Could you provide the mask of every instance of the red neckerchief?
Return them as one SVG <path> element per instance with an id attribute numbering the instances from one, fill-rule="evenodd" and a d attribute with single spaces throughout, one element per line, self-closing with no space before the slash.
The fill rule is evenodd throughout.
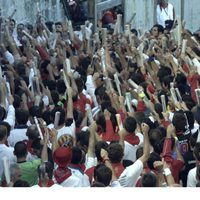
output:
<path id="1" fill-rule="evenodd" d="M 125 169 L 123 165 L 121 164 L 123 163 L 112 163 L 112 166 L 114 170 L 117 177 L 118 179 L 124 170 Z"/>
<path id="2" fill-rule="evenodd" d="M 63 168 L 59 167 L 54 171 L 54 176 L 58 184 L 61 184 L 63 182 L 72 175 L 70 168 L 69 170 L 68 167 Z"/>
<path id="3" fill-rule="evenodd" d="M 52 187 L 50 186 L 54 185 L 54 181 L 53 180 L 49 180 L 46 186 L 42 186 L 42 181 L 40 179 L 38 185 L 41 187 Z"/>
<path id="4" fill-rule="evenodd" d="M 138 145 L 140 141 L 138 136 L 135 135 L 135 133 L 131 133 L 125 136 L 125 141 L 126 141 L 133 145 Z"/>

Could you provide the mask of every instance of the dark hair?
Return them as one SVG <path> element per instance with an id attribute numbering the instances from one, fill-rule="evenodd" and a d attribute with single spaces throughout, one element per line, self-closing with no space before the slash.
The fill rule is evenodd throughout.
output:
<path id="1" fill-rule="evenodd" d="M 153 162 L 154 163 L 156 161 L 161 161 L 161 158 L 159 154 L 154 152 L 153 151 L 150 155 L 149 160 L 148 158 L 147 164 L 150 170 L 154 170 Z"/>
<path id="2" fill-rule="evenodd" d="M 22 125 L 26 125 L 28 121 L 29 117 L 29 111 L 24 109 L 19 108 L 21 109 L 16 109 L 15 113 L 16 117 L 16 120 L 18 124 Z"/>
<path id="3" fill-rule="evenodd" d="M 6 115 L 6 111 L 4 107 L 0 106 L 0 120 L 3 121 Z"/>
<path id="4" fill-rule="evenodd" d="M 89 141 L 89 137 L 90 133 L 88 129 L 87 131 L 81 131 L 81 132 L 76 134 L 77 145 L 78 144 L 81 146 L 79 147 L 84 147 L 82 148 L 87 147 L 88 147 Z"/>
<path id="5" fill-rule="evenodd" d="M 134 117 L 137 123 L 137 124 L 141 125 L 145 118 L 145 114 L 142 112 L 137 112 L 139 111 L 135 112 L 134 113 Z"/>
<path id="6" fill-rule="evenodd" d="M 175 126 L 176 132 L 178 132 L 185 131 L 186 121 L 186 119 L 183 113 L 184 112 L 175 112 L 172 120 L 172 124 Z"/>
<path id="7" fill-rule="evenodd" d="M 54 121 L 56 112 L 60 112 L 60 119 L 58 125 L 63 125 L 65 122 L 66 113 L 64 109 L 60 107 L 56 107 L 51 111 L 51 115 L 52 121 Z"/>
<path id="8" fill-rule="evenodd" d="M 101 149 L 103 149 L 107 150 L 108 144 L 108 143 L 104 141 L 100 141 L 96 143 L 95 148 L 95 153 L 98 161 L 102 161 L 101 154 L 100 156 Z"/>
<path id="9" fill-rule="evenodd" d="M 100 125 L 101 131 L 101 132 L 105 132 L 106 130 L 106 120 L 103 112 L 99 112 L 98 114 L 97 112 L 96 118 L 96 122 L 99 127 Z"/>
<path id="10" fill-rule="evenodd" d="M 39 133 L 37 127 L 34 125 L 32 125 L 28 127 L 26 132 L 26 136 L 27 136 L 29 140 L 33 140 L 38 138 L 39 137 Z"/>
<path id="11" fill-rule="evenodd" d="M 64 80 L 61 80 L 61 79 L 57 81 L 57 85 L 55 86 L 57 86 L 57 90 L 59 93 L 60 94 L 64 94 L 65 93 L 67 88 L 66 87 Z"/>
<path id="12" fill-rule="evenodd" d="M 122 159 L 124 154 L 124 151 L 122 147 L 119 143 L 111 143 L 108 147 L 107 149 L 108 155 L 109 158 L 112 163 L 117 163 L 121 162 Z"/>
<path id="13" fill-rule="evenodd" d="M 51 111 L 46 110 L 45 112 L 44 110 L 42 117 L 46 123 L 48 125 L 52 123 L 51 118 Z"/>
<path id="14" fill-rule="evenodd" d="M 52 90 L 51 93 L 52 99 L 54 104 L 57 105 L 59 101 L 59 94 L 56 90 Z"/>
<path id="15" fill-rule="evenodd" d="M 91 187 L 106 187 L 104 184 L 96 181 L 92 183 L 94 184 L 91 185 Z"/>
<path id="16" fill-rule="evenodd" d="M 154 174 L 150 172 L 149 173 L 145 173 L 142 177 L 141 182 L 141 186 L 144 187 L 156 187 L 157 183 L 157 179 L 155 175 L 156 174 Z"/>
<path id="17" fill-rule="evenodd" d="M 97 181 L 104 184 L 105 186 L 109 186 L 112 178 L 112 173 L 111 169 L 104 165 L 104 164 L 100 164 L 96 166 L 94 170 L 94 177 L 95 181 Z"/>
<path id="18" fill-rule="evenodd" d="M 56 21 L 55 26 L 58 25 L 62 26 L 62 23 L 61 22 L 57 22 Z"/>
<path id="19" fill-rule="evenodd" d="M 140 158 L 141 156 L 142 158 L 143 152 L 143 147 L 139 147 L 138 149 L 137 147 L 136 156 L 136 160 Z"/>
<path id="20" fill-rule="evenodd" d="M 7 135 L 7 129 L 4 125 L 0 125 L 0 141 L 2 141 Z"/>
<path id="21" fill-rule="evenodd" d="M 14 154 L 15 154 L 17 158 L 26 157 L 27 153 L 27 145 L 24 143 L 26 142 L 20 141 L 16 143 L 14 147 Z"/>
<path id="22" fill-rule="evenodd" d="M 18 180 L 14 183 L 13 187 L 30 187 L 29 183 L 26 181 L 22 180 Z"/>
<path id="23" fill-rule="evenodd" d="M 42 109 L 38 106 L 35 105 L 29 108 L 29 112 L 31 116 L 31 117 L 35 117 L 36 116 L 38 118 L 42 118 Z"/>
<path id="24" fill-rule="evenodd" d="M 162 25 L 158 24 L 156 24 L 152 27 L 154 28 L 154 27 L 158 28 L 158 32 L 160 33 L 164 33 L 164 29 Z"/>
<path id="25" fill-rule="evenodd" d="M 136 122 L 135 118 L 131 117 L 127 117 L 124 121 L 123 123 L 123 127 L 125 128 L 127 132 L 132 133 L 136 130 L 137 126 L 137 122 Z"/>
<path id="26" fill-rule="evenodd" d="M 167 76 L 171 75 L 171 73 L 172 73 L 170 68 L 165 66 L 160 66 L 162 67 L 158 70 L 157 75 L 158 79 L 159 78 L 160 83 L 162 83 L 164 81 L 164 77 Z"/>
<path id="27" fill-rule="evenodd" d="M 11 127 L 9 123 L 5 121 L 1 121 L 0 124 L 1 125 L 6 127 L 7 131 L 7 137 L 10 135 Z"/>
<path id="28" fill-rule="evenodd" d="M 74 164 L 80 164 L 80 163 L 82 159 L 82 150 L 78 147 L 74 147 L 76 146 L 72 147 L 72 156 L 71 163 Z"/>

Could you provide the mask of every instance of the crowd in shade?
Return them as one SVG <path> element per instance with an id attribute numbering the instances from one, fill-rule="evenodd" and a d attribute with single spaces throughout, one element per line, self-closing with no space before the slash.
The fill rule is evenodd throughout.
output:
<path id="1" fill-rule="evenodd" d="M 39 10 L 36 15 L 34 24 L 16 23 L 13 16 L 6 18 L 1 15 L 0 55 L 0 187 L 200 187 L 200 133 L 199 129 L 200 119 L 200 32 L 193 33 L 185 28 L 185 22 L 176 17 L 174 11 L 166 18 L 164 10 L 171 4 L 165 4 L 161 1 L 157 8 L 159 14 L 158 21 L 149 31 L 142 31 L 128 24 L 122 25 L 123 13 L 106 12 L 102 20 L 98 22 L 97 26 L 86 20 L 75 28 L 73 19 L 60 22 L 46 21 Z M 70 6 L 79 6 L 76 2 L 70 0 Z"/>

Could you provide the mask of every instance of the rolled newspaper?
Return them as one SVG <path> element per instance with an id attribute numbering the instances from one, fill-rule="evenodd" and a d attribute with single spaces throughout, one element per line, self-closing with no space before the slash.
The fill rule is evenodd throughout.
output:
<path id="1" fill-rule="evenodd" d="M 99 43 L 100 41 L 99 37 L 99 33 L 97 32 L 95 33 L 94 34 L 94 38 L 96 43 Z"/>
<path id="2" fill-rule="evenodd" d="M 37 8 L 37 12 L 40 13 L 39 2 L 36 3 Z"/>
<path id="3" fill-rule="evenodd" d="M 114 74 L 114 79 L 116 84 L 119 95 L 122 96 L 120 85 L 120 81 L 119 81 L 117 73 Z"/>
<path id="4" fill-rule="evenodd" d="M 171 82 L 170 84 L 170 88 L 174 88 L 174 82 Z"/>
<path id="5" fill-rule="evenodd" d="M 85 25 L 81 25 L 81 29 L 83 41 L 84 40 L 86 39 L 86 29 Z"/>
<path id="6" fill-rule="evenodd" d="M 70 59 L 66 58 L 65 62 L 66 64 L 66 65 L 67 68 L 66 68 L 68 75 L 71 71 L 71 64 Z"/>
<path id="7" fill-rule="evenodd" d="M 182 98 L 180 92 L 178 88 L 175 88 L 176 94 L 178 98 L 178 101 L 181 102 L 182 102 Z"/>
<path id="8" fill-rule="evenodd" d="M 14 9 L 14 10 L 10 16 L 8 18 L 12 19 L 15 14 L 17 10 L 18 9 Z"/>
<path id="9" fill-rule="evenodd" d="M 1 79 L 3 74 L 2 73 L 2 69 L 0 64 L 0 79 Z"/>
<path id="10" fill-rule="evenodd" d="M 106 59 L 105 50 L 102 46 L 101 51 L 101 63 L 103 72 L 106 72 Z"/>
<path id="11" fill-rule="evenodd" d="M 35 123 L 40 136 L 41 140 L 45 139 L 44 138 L 41 130 L 39 124 L 37 117 L 35 115 L 34 120 Z"/>
<path id="12" fill-rule="evenodd" d="M 182 47 L 181 53 L 184 55 L 185 55 L 185 53 L 187 45 L 187 41 L 188 40 L 184 39 L 183 38 Z"/>
<path id="13" fill-rule="evenodd" d="M 102 43 L 105 48 L 107 45 L 107 28 L 102 28 Z"/>
<path id="14" fill-rule="evenodd" d="M 91 108 L 92 107 L 88 104 L 86 104 L 85 109 L 86 110 L 88 119 L 90 124 L 92 124 L 93 120 L 94 122 Z"/>
<path id="15" fill-rule="evenodd" d="M 198 105 L 200 106 L 200 89 L 195 89 L 195 92 Z"/>
<path id="16" fill-rule="evenodd" d="M 63 77 L 66 87 L 69 88 L 70 87 L 69 82 L 68 83 L 67 78 L 64 70 L 62 68 L 61 73 L 62 75 L 63 73 Z"/>
<path id="17" fill-rule="evenodd" d="M 128 82 L 131 86 L 138 90 L 139 87 L 133 80 L 129 79 Z"/>
<path id="18" fill-rule="evenodd" d="M 126 92 L 126 101 L 128 109 L 129 112 L 133 113 L 134 111 L 134 110 L 132 106 L 131 99 L 131 95 L 129 91 L 127 94 Z"/>
<path id="19" fill-rule="evenodd" d="M 180 17 L 178 15 L 177 20 L 178 24 L 177 31 L 177 35 L 178 45 L 180 46 L 182 43 L 182 25 Z"/>
<path id="20" fill-rule="evenodd" d="M 117 17 L 117 25 L 118 29 L 117 30 L 119 35 L 121 32 L 122 18 L 122 14 L 118 14 Z"/>
<path id="21" fill-rule="evenodd" d="M 57 42 L 58 36 L 58 34 L 55 34 L 53 43 L 52 48 L 54 50 Z"/>
<path id="22" fill-rule="evenodd" d="M 59 124 L 60 116 L 61 113 L 60 112 L 56 112 L 55 115 L 54 124 L 54 128 L 57 129 Z"/>
<path id="23" fill-rule="evenodd" d="M 9 184 L 11 180 L 10 175 L 10 169 L 9 171 L 10 167 L 10 163 L 8 157 L 6 157 L 6 156 L 2 158 L 3 164 L 3 168 L 6 181 L 7 184 Z"/>
<path id="24" fill-rule="evenodd" d="M 68 27 L 70 38 L 73 42 L 74 39 L 74 33 L 71 20 L 69 20 L 68 23 Z"/>
<path id="25" fill-rule="evenodd" d="M 166 104 L 165 95 L 161 95 L 162 109 L 165 114 L 167 110 L 166 108 Z"/>
<path id="26" fill-rule="evenodd" d="M 176 93 L 174 88 L 170 88 L 170 91 L 172 99 L 175 105 L 176 103 L 177 105 L 178 100 L 177 99 Z"/>
<path id="27" fill-rule="evenodd" d="M 8 82 L 6 82 L 7 95 L 10 96 L 11 94 L 10 83 Z"/>
<path id="28" fill-rule="evenodd" d="M 118 23 L 116 21 L 114 28 L 114 33 L 113 34 L 114 36 L 117 35 L 118 31 Z"/>
<path id="29" fill-rule="evenodd" d="M 123 129 L 122 119 L 121 121 L 121 115 L 119 114 L 114 115 L 116 116 L 117 123 L 120 131 L 121 130 Z"/>

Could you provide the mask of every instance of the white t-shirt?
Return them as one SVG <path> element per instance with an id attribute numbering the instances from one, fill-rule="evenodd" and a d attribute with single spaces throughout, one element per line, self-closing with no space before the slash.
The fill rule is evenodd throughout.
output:
<path id="1" fill-rule="evenodd" d="M 198 184 L 196 177 L 196 172 L 197 168 L 196 167 L 192 169 L 191 169 L 188 174 L 187 181 L 187 187 L 196 187 L 197 182 Z"/>
<path id="2" fill-rule="evenodd" d="M 121 186 L 124 187 L 134 187 L 136 185 L 138 178 L 142 172 L 143 170 L 143 165 L 142 161 L 138 159 L 135 163 L 125 169 L 120 176 L 118 180 L 119 180 Z"/>
<path id="3" fill-rule="evenodd" d="M 161 9 L 160 5 L 157 5 L 156 14 L 157 12 L 157 23 L 163 26 L 164 28 L 165 26 L 165 21 L 168 20 L 173 20 L 174 16 L 173 18 L 174 15 L 173 10 L 174 9 L 172 4 L 168 3 L 168 6 L 165 8 L 162 7 Z"/>
<path id="4" fill-rule="evenodd" d="M 124 155 L 123 160 L 129 160 L 133 162 L 137 161 L 136 160 L 136 153 L 137 149 L 141 146 L 143 146 L 143 135 L 140 133 L 136 133 L 136 136 L 138 136 L 140 141 L 138 145 L 133 145 L 126 141 L 124 141 Z"/>

